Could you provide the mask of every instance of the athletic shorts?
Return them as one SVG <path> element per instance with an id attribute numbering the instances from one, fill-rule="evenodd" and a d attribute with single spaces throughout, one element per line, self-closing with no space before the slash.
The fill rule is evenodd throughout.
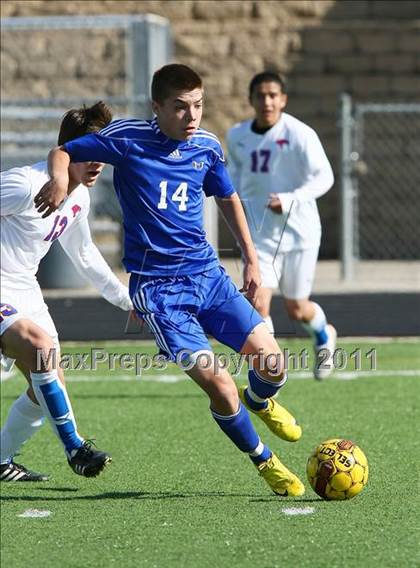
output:
<path id="1" fill-rule="evenodd" d="M 284 298 L 297 300 L 306 299 L 311 295 L 316 266 L 318 255 L 319 247 L 309 249 L 297 250 L 283 253 L 279 252 L 274 259 L 270 254 L 258 251 L 259 264 L 262 280 L 262 286 L 268 288 L 279 288 L 281 293 Z"/>
<path id="2" fill-rule="evenodd" d="M 189 276 L 163 277 L 152 277 L 131 273 L 129 289 L 132 301 L 138 315 L 144 319 L 154 335 L 162 354 L 175 362 L 182 352 L 196 353 L 200 351 L 212 351 L 206 335 L 211 335 L 220 342 L 239 352 L 252 331 L 263 319 L 251 304 L 238 290 L 222 266 Z"/>
<path id="3" fill-rule="evenodd" d="M 58 334 L 50 314 L 39 287 L 26 290 L 14 290 L 2 287 L 0 293 L 1 297 L 0 318 L 0 336 L 16 321 L 23 318 L 31 320 L 44 330 L 52 339 L 55 347 L 59 350 L 59 345 Z"/>

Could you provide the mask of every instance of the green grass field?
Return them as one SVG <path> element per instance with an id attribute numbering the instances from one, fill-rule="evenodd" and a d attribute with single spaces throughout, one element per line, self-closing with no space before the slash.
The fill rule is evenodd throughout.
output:
<path id="1" fill-rule="evenodd" d="M 306 495 L 297 499 L 282 499 L 271 494 L 251 463 L 225 438 L 209 415 L 207 399 L 190 380 L 184 380 L 174 365 L 163 371 L 150 370 L 137 380 L 132 372 L 119 369 L 108 373 L 103 366 L 97 372 L 77 371 L 67 373 L 69 390 L 82 434 L 96 438 L 98 446 L 111 452 L 114 461 L 99 478 L 91 480 L 75 476 L 66 463 L 60 445 L 47 426 L 27 445 L 18 460 L 34 469 L 51 474 L 51 481 L 42 484 L 2 483 L 1 532 L 2 566 L 91 567 L 104 566 L 202 568 L 252 567 L 264 568 L 371 567 L 412 567 L 420 564 L 418 541 L 418 459 L 420 455 L 418 439 L 420 360 L 420 342 L 397 340 L 386 342 L 364 339 L 339 344 L 349 354 L 360 346 L 363 373 L 354 373 L 354 358 L 350 358 L 346 370 L 319 384 L 302 373 L 292 372 L 280 400 L 295 413 L 305 430 L 302 439 L 294 445 L 275 438 L 259 421 L 255 422 L 261 436 L 306 483 Z M 311 450 L 323 440 L 333 437 L 350 437 L 366 452 L 370 467 L 370 480 L 364 491 L 350 502 L 324 502 L 314 494 L 306 480 L 305 465 Z M 24 388 L 24 379 L 18 376 L 2 384 L 2 422 L 11 403 Z M 156 352 L 152 345 L 104 345 L 109 352 Z M 51 512 L 48 518 L 24 518 L 20 515 L 31 508 Z M 281 343 L 296 353 L 310 344 L 293 340 Z M 369 371 L 371 363 L 365 353 L 375 347 L 378 371 Z M 308 515 L 286 515 L 285 508 L 313 508 Z M 62 346 L 64 353 L 82 352 L 91 346 Z M 237 380 L 246 379 L 244 371 Z"/>

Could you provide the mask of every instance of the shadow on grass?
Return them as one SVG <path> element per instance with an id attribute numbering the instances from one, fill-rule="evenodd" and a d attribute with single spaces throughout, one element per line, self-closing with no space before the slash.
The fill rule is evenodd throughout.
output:
<path id="1" fill-rule="evenodd" d="M 70 487 L 37 487 L 36 489 L 40 490 L 41 491 L 50 491 L 69 492 L 74 492 L 72 493 L 79 491 L 79 489 L 78 488 Z"/>
<path id="2" fill-rule="evenodd" d="M 129 491 L 127 492 L 107 492 L 94 495 L 66 496 L 21 495 L 15 496 L 9 495 L 7 496 L 1 495 L 1 501 L 53 502 L 58 501 L 66 502 L 71 501 L 123 500 L 128 499 L 151 500 L 187 499 L 206 498 L 248 498 L 250 503 L 263 502 L 276 502 L 286 503 L 287 501 L 275 496 L 267 497 L 257 496 L 244 493 L 204 492 L 155 492 Z M 61 492 L 78 491 L 78 489 L 56 487 L 58 488 L 36 488 L 42 491 L 54 491 Z M 316 499 L 311 500 L 301 500 L 298 502 L 308 502 L 319 501 Z"/>
<path id="3" fill-rule="evenodd" d="M 251 499 L 250 500 L 251 503 L 257 503 L 261 502 L 262 503 L 273 502 L 273 500 L 280 500 L 282 504 L 290 504 L 311 503 L 317 503 L 325 501 L 319 497 L 310 498 L 306 498 L 302 499 L 298 498 L 292 501 L 290 500 L 285 500 L 281 497 L 276 497 L 274 494 L 273 496 L 261 498 Z"/>

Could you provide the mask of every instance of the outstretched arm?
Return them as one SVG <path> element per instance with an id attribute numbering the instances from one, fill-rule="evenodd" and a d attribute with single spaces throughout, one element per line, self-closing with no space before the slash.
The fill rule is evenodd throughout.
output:
<path id="1" fill-rule="evenodd" d="M 78 271 L 83 277 L 87 277 L 93 285 L 101 294 L 106 300 L 122 309 L 127 311 L 133 308 L 129 295 L 127 287 L 123 285 L 113 272 L 92 240 L 87 218 L 83 218 L 72 226 L 59 238 L 59 241 L 65 251 L 72 261 Z"/>
<path id="2" fill-rule="evenodd" d="M 62 146 L 56 148 L 51 151 L 48 158 L 48 166 L 51 180 L 45 184 L 38 194 L 35 199 L 35 204 L 39 211 L 44 213 L 42 217 L 46 217 L 56 210 L 67 194 L 69 179 L 68 169 L 70 162 L 87 162 L 92 161 L 105 163 L 117 166 L 123 161 L 130 144 L 130 140 L 122 139 L 115 139 L 96 133 L 91 133 L 66 143 Z"/>
<path id="3" fill-rule="evenodd" d="M 42 217 L 45 218 L 58 208 L 67 195 L 69 180 L 68 168 L 70 163 L 70 157 L 62 145 L 50 151 L 48 158 L 48 168 L 51 179 L 44 185 L 35 197 L 35 205 L 40 213 L 43 213 Z"/>
<path id="4" fill-rule="evenodd" d="M 256 251 L 252 240 L 242 204 L 236 192 L 228 197 L 222 198 L 216 198 L 217 203 L 234 235 L 241 249 L 244 262 L 244 283 L 242 291 L 246 292 L 247 297 L 251 300 L 255 299 L 256 293 L 261 284 L 261 281 Z"/>

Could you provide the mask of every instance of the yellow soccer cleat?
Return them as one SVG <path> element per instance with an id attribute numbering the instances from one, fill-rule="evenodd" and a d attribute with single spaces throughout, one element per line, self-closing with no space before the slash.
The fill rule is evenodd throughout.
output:
<path id="1" fill-rule="evenodd" d="M 268 405 L 266 409 L 260 410 L 254 410 L 248 406 L 245 397 L 245 386 L 240 386 L 238 389 L 240 399 L 246 408 L 258 416 L 268 427 L 274 434 L 286 441 L 293 442 L 299 440 L 302 434 L 302 428 L 296 423 L 296 419 L 283 407 L 271 398 L 267 399 Z"/>
<path id="2" fill-rule="evenodd" d="M 275 494 L 285 497 L 295 497 L 303 495 L 305 492 L 305 487 L 298 477 L 292 473 L 283 465 L 275 454 L 271 454 L 273 455 L 266 461 L 257 466 L 259 473 L 267 483 Z"/>

